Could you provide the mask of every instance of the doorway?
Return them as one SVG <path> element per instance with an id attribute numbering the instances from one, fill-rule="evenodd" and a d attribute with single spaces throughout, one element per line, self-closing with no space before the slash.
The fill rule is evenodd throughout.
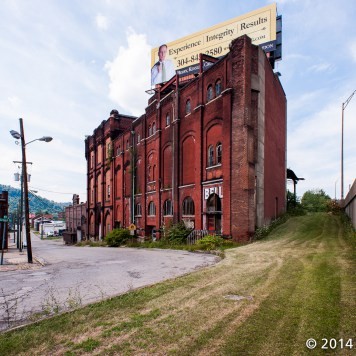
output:
<path id="1" fill-rule="evenodd" d="M 221 233 L 221 222 L 222 218 L 221 201 L 220 197 L 216 194 L 214 193 L 209 196 L 209 197 L 207 201 L 207 216 L 206 214 L 207 222 L 207 229 L 209 232 L 216 233 Z"/>

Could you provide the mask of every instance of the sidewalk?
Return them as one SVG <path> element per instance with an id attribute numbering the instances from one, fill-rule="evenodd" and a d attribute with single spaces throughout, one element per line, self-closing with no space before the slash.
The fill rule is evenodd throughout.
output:
<path id="1" fill-rule="evenodd" d="M 37 269 L 42 267 L 43 265 L 33 254 L 33 263 L 28 263 L 27 248 L 23 248 L 21 253 L 14 242 L 13 236 L 11 233 L 8 242 L 8 249 L 4 251 L 3 265 L 0 265 L 0 273 L 9 271 L 22 270 Z M 0 258 L 2 253 L 0 249 Z"/>

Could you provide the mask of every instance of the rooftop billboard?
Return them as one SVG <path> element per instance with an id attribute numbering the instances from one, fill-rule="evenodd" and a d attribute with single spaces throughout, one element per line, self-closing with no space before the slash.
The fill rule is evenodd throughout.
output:
<path id="1" fill-rule="evenodd" d="M 265 52 L 275 51 L 276 47 L 276 3 L 272 4 L 226 21 L 201 31 L 155 48 L 151 52 L 151 85 L 159 84 L 169 80 L 177 71 L 180 76 L 196 73 L 198 69 L 199 59 L 199 54 L 202 53 L 215 57 L 220 57 L 226 54 L 229 50 L 229 45 L 232 40 L 245 34 L 251 38 L 254 45 L 261 45 Z"/>

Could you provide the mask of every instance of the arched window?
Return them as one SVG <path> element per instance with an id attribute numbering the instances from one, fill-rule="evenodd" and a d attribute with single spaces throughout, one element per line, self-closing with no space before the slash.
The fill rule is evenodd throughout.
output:
<path id="1" fill-rule="evenodd" d="M 222 84 L 220 79 L 218 79 L 215 84 L 215 90 L 216 96 L 219 96 L 221 94 L 222 90 Z"/>
<path id="2" fill-rule="evenodd" d="M 186 114 L 192 113 L 191 112 L 191 103 L 189 98 L 186 102 Z"/>
<path id="3" fill-rule="evenodd" d="M 138 132 L 137 137 L 137 143 L 140 143 L 140 135 Z"/>
<path id="4" fill-rule="evenodd" d="M 217 164 L 221 164 L 222 160 L 222 145 L 219 141 L 216 146 L 216 162 Z"/>
<path id="5" fill-rule="evenodd" d="M 152 130 L 151 125 L 149 125 L 148 130 L 148 136 L 151 136 L 152 134 Z"/>
<path id="6" fill-rule="evenodd" d="M 148 206 L 148 214 L 149 216 L 153 216 L 156 215 L 156 209 L 155 205 L 153 201 L 151 201 Z"/>
<path id="7" fill-rule="evenodd" d="M 207 203 L 207 211 L 210 212 L 221 212 L 221 200 L 217 194 L 214 193 L 209 196 Z"/>
<path id="8" fill-rule="evenodd" d="M 166 126 L 169 126 L 171 122 L 170 118 L 170 114 L 168 112 L 166 115 Z"/>
<path id="9" fill-rule="evenodd" d="M 172 216 L 173 214 L 173 208 L 171 200 L 170 201 L 169 199 L 165 201 L 163 207 L 163 215 L 166 216 Z"/>
<path id="10" fill-rule="evenodd" d="M 213 166 L 214 164 L 214 148 L 211 144 L 208 148 L 208 156 L 207 158 L 208 162 L 207 166 L 210 167 L 208 166 Z"/>
<path id="11" fill-rule="evenodd" d="M 140 203 L 138 203 L 136 204 L 135 215 L 137 216 L 141 216 L 142 214 L 142 208 Z"/>
<path id="12" fill-rule="evenodd" d="M 126 143 L 126 149 L 129 149 L 129 141 L 127 138 Z"/>
<path id="13" fill-rule="evenodd" d="M 156 130 L 156 125 L 154 122 L 152 125 L 152 135 L 155 134 Z"/>
<path id="14" fill-rule="evenodd" d="M 213 89 L 212 85 L 209 85 L 207 91 L 207 100 L 208 102 L 213 99 L 214 94 L 213 93 Z"/>
<path id="15" fill-rule="evenodd" d="M 194 215 L 195 213 L 194 201 L 193 200 L 191 197 L 186 197 L 183 202 L 182 213 L 182 215 Z"/>

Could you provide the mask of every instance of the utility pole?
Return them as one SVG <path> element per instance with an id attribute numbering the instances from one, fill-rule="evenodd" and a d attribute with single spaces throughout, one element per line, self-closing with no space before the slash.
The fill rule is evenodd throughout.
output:
<path id="1" fill-rule="evenodd" d="M 27 247 L 28 263 L 33 263 L 32 252 L 32 248 L 30 232 L 29 219 L 29 208 L 28 187 L 27 168 L 26 159 L 26 155 L 24 131 L 22 118 L 19 119 L 20 123 L 21 146 L 22 148 L 22 177 L 24 189 L 24 200 L 25 222 L 25 232 Z"/>
<path id="2" fill-rule="evenodd" d="M 341 200 L 345 199 L 344 198 L 344 152 L 344 111 L 347 106 L 351 100 L 354 95 L 356 91 L 356 89 L 347 99 L 343 104 L 342 102 L 342 121 L 341 140 Z"/>

